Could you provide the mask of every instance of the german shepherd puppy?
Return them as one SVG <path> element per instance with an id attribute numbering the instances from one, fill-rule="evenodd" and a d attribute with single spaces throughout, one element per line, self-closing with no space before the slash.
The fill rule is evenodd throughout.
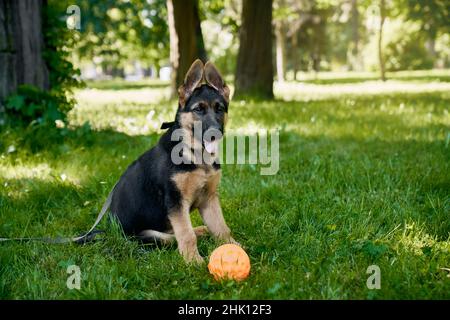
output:
<path id="1" fill-rule="evenodd" d="M 183 83 L 178 90 L 179 96 L 179 104 L 175 120 L 153 148 L 146 152 L 130 165 L 121 177 L 113 191 L 110 208 L 112 213 L 119 221 L 125 234 L 135 236 L 140 239 L 169 243 L 176 239 L 179 251 L 187 262 L 204 262 L 197 249 L 197 236 L 204 235 L 209 231 L 215 237 L 225 242 L 236 243 L 232 237 L 222 214 L 218 193 L 218 187 L 221 175 L 220 165 L 217 160 L 218 145 L 220 137 L 205 138 L 208 131 L 213 129 L 223 134 L 227 118 L 230 91 L 215 66 L 209 62 L 204 65 L 200 60 L 196 60 L 189 69 Z M 190 219 L 190 212 L 198 208 L 205 226 L 193 228 Z M 179 141 L 173 141 L 173 134 L 177 131 L 183 133 L 183 146 L 190 142 L 189 147 L 178 152 Z M 185 159 L 196 160 L 175 164 L 172 156 L 177 153 Z M 194 130 L 194 123 L 201 123 L 201 138 Z M 200 152 L 202 159 L 197 159 Z"/>

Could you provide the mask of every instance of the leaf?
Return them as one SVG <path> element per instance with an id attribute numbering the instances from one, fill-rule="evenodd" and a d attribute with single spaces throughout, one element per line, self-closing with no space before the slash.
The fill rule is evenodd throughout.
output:
<path id="1" fill-rule="evenodd" d="M 25 97 L 18 95 L 13 95 L 9 97 L 7 101 L 6 106 L 8 109 L 12 109 L 18 111 L 23 108 L 25 101 Z"/>
<path id="2" fill-rule="evenodd" d="M 31 105 L 30 103 L 26 109 L 25 107 L 24 114 L 31 117 L 35 115 L 36 110 L 38 110 L 42 107 L 41 106 L 34 103 L 31 103 Z"/>

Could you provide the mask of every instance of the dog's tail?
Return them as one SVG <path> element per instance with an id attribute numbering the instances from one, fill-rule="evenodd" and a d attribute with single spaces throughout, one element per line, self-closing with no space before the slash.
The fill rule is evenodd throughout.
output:
<path id="1" fill-rule="evenodd" d="M 57 238 L 40 237 L 22 238 L 0 238 L 0 242 L 13 241 L 40 241 L 48 243 L 68 243 L 72 242 L 76 243 L 81 244 L 92 241 L 98 233 L 100 233 L 103 231 L 94 230 L 95 228 L 100 222 L 107 212 L 110 207 L 112 200 L 113 193 L 117 183 L 113 187 L 103 205 L 102 209 L 98 215 L 96 220 L 92 226 L 89 231 L 82 235 L 77 237 Z"/>

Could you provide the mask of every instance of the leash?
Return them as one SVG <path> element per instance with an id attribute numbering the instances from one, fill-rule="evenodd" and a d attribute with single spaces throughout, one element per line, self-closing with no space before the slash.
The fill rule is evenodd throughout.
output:
<path id="1" fill-rule="evenodd" d="M 111 204 L 113 192 L 117 184 L 117 182 L 111 190 L 98 215 L 96 220 L 88 232 L 87 232 L 81 236 L 76 237 L 60 238 L 37 237 L 21 238 L 0 238 L 0 242 L 13 241 L 40 241 L 48 243 L 60 243 L 60 244 L 73 242 L 78 243 L 83 243 L 94 238 L 97 233 L 101 233 L 98 231 L 92 232 L 95 228 L 100 222 L 107 212 Z"/>

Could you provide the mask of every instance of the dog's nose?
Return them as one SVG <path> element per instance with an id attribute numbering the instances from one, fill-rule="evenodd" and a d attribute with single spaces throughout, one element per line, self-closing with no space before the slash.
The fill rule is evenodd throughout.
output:
<path id="1" fill-rule="evenodd" d="M 216 140 L 220 140 L 222 137 L 222 133 L 219 127 L 217 126 L 211 126 L 204 134 L 204 140 L 209 141 L 207 142 L 212 142 Z"/>

